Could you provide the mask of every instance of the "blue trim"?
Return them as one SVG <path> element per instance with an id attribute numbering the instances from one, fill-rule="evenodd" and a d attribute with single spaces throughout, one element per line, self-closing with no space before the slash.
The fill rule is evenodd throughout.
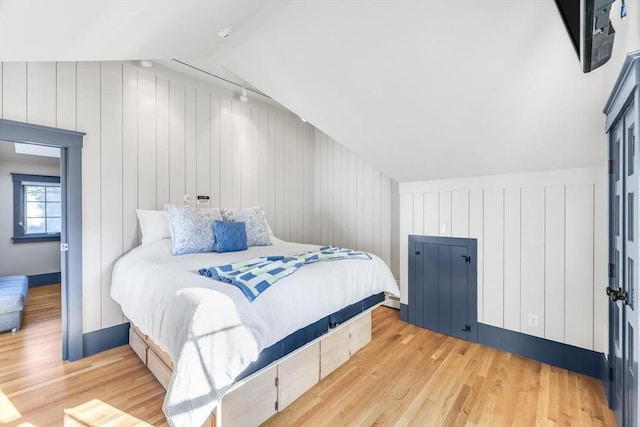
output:
<path id="1" fill-rule="evenodd" d="M 54 273 L 49 273 L 34 275 L 28 275 L 29 284 L 29 288 L 48 285 L 61 283 L 61 272 L 52 272 Z"/>
<path id="2" fill-rule="evenodd" d="M 599 379 L 602 379 L 602 362 L 603 354 L 593 351 L 537 337 L 484 324 L 478 322 L 478 343 L 551 365 L 589 376 Z"/>
<path id="3" fill-rule="evenodd" d="M 609 368 L 606 356 L 603 352 L 600 359 L 600 380 L 608 402 L 611 402 L 608 393 L 610 385 L 610 375 Z"/>
<path id="4" fill-rule="evenodd" d="M 129 343 L 129 332 L 130 324 L 127 323 L 122 324 L 98 330 L 83 334 L 83 353 L 85 357 L 113 348 L 124 345 Z"/>
<path id="5" fill-rule="evenodd" d="M 86 133 L 26 123 L 4 119 L 0 119 L 0 140 L 13 142 L 30 143 L 35 143 L 43 145 L 74 148 L 82 149 L 83 141 L 83 137 Z"/>
<path id="6" fill-rule="evenodd" d="M 61 281 L 62 325 L 61 329 L 62 341 L 62 359 L 72 361 L 83 358 L 83 344 L 82 265 L 82 150 L 84 133 L 13 121 L 0 118 L 0 141 L 31 143 L 61 148 L 60 159 L 62 198 L 61 242 L 68 243 L 70 249 L 62 256 Z"/>
<path id="7" fill-rule="evenodd" d="M 408 305 L 406 304 L 400 303 L 400 319 L 403 321 L 408 323 Z"/>

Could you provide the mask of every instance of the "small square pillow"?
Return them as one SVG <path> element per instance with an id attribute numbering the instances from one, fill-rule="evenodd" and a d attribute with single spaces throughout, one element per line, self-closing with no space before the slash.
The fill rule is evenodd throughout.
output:
<path id="1" fill-rule="evenodd" d="M 244 222 L 237 222 L 219 221 L 214 221 L 213 229 L 216 240 L 217 252 L 221 253 L 226 252 L 242 251 L 247 249 L 247 236 Z"/>
<path id="2" fill-rule="evenodd" d="M 166 211 L 161 211 L 136 209 L 136 211 L 141 231 L 142 239 L 141 244 L 146 244 L 154 241 L 171 237 L 170 223 Z"/>
<path id="3" fill-rule="evenodd" d="M 264 213 L 260 207 L 253 207 L 240 209 L 236 208 L 220 210 L 224 221 L 239 222 L 244 222 L 246 226 L 247 242 L 247 246 L 262 246 L 271 245 L 269 229 L 265 220 Z"/>
<path id="4" fill-rule="evenodd" d="M 170 222 L 172 242 L 173 243 L 172 254 L 177 255 L 215 251 L 215 237 L 213 231 L 213 221 L 222 219 L 219 209 L 197 209 L 190 206 L 172 205 L 166 205 L 165 208 Z"/>

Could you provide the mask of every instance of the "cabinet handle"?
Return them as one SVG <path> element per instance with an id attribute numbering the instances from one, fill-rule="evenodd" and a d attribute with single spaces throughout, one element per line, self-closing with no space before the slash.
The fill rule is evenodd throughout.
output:
<path id="1" fill-rule="evenodd" d="M 420 251 L 416 251 L 415 253 L 416 255 L 420 255 L 422 253 Z"/>

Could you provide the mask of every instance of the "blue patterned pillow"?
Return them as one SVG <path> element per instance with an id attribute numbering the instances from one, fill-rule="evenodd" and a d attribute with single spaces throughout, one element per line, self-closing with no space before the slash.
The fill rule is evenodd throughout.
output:
<path id="1" fill-rule="evenodd" d="M 169 218 L 173 246 L 172 251 L 172 255 L 179 255 L 204 252 L 211 252 L 215 250 L 215 237 L 213 231 L 213 221 L 222 219 L 219 209 L 197 209 L 190 206 L 172 205 L 166 205 L 165 209 Z"/>
<path id="2" fill-rule="evenodd" d="M 264 246 L 272 244 L 270 237 L 269 228 L 264 217 L 264 213 L 260 207 L 240 208 L 221 209 L 222 220 L 234 222 L 245 222 L 247 237 L 247 242 L 248 246 Z"/>
<path id="3" fill-rule="evenodd" d="M 221 221 L 215 220 L 213 227 L 218 253 L 226 252 L 241 251 L 247 249 L 247 236 L 244 222 L 235 222 Z"/>

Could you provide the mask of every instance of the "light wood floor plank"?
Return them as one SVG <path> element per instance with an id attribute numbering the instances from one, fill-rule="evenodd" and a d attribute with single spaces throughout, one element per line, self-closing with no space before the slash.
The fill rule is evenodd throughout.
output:
<path id="1" fill-rule="evenodd" d="M 510 426 L 555 425 L 614 426 L 616 421 L 607 407 L 600 381 L 493 349 L 455 339 L 401 322 L 397 311 L 381 306 L 373 312 L 373 340 L 348 361 L 282 412 L 269 420 L 265 426 L 417 426 Z M 30 288 L 22 330 L 16 334 L 0 333 L 0 425 L 67 426 L 163 426 L 167 423 L 161 410 L 165 391 L 127 345 L 71 363 L 60 362 L 60 285 Z"/>

